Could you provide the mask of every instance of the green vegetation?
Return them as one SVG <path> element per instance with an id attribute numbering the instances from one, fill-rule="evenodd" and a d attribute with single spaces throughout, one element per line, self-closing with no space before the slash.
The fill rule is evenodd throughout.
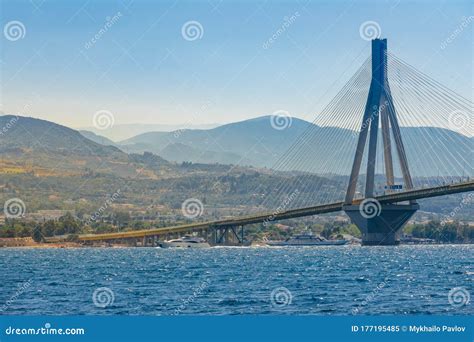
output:
<path id="1" fill-rule="evenodd" d="M 78 234 L 90 234 L 109 233 L 123 231 L 129 231 L 156 228 L 172 225 L 170 221 L 161 219 L 152 221 L 133 221 L 127 212 L 120 211 L 116 211 L 106 218 L 96 222 L 80 220 L 68 213 L 57 220 L 48 220 L 39 223 L 37 222 L 14 219 L 7 219 L 4 225 L 0 225 L 0 238 L 31 237 L 37 242 L 41 242 L 45 237 L 60 236 L 66 235 L 68 240 L 72 241 L 76 240 Z"/>
<path id="2" fill-rule="evenodd" d="M 474 243 L 474 227 L 457 222 L 442 224 L 439 222 L 431 221 L 426 224 L 421 224 L 409 225 L 405 227 L 404 232 L 418 238 L 426 238 L 433 239 L 437 242 L 444 243 Z"/>
<path id="3" fill-rule="evenodd" d="M 49 220 L 39 223 L 29 221 L 10 219 L 0 228 L 0 238 L 31 237 L 37 242 L 42 242 L 45 237 L 60 236 L 66 236 L 67 241 L 76 241 L 79 234 L 106 233 L 156 228 L 177 224 L 169 220 L 161 220 L 145 221 L 133 220 L 127 212 L 115 211 L 107 219 L 96 222 L 79 220 L 69 213 L 56 220 Z M 346 234 L 360 238 L 360 233 L 355 225 L 342 222 L 329 222 L 322 224 L 315 224 L 308 226 L 302 223 L 288 221 L 287 224 L 273 223 L 266 226 L 259 224 L 247 226 L 245 234 L 248 239 L 253 241 L 270 240 L 283 240 L 293 235 L 309 231 L 327 238 L 342 238 Z M 404 234 L 410 235 L 416 238 L 427 238 L 432 239 L 439 243 L 474 243 L 474 227 L 457 222 L 442 224 L 436 221 L 431 221 L 426 224 L 407 225 L 404 229 Z"/>

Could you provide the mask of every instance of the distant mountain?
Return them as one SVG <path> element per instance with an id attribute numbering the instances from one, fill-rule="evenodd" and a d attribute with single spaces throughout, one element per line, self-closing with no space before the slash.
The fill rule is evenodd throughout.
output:
<path id="1" fill-rule="evenodd" d="M 111 146 L 108 141 L 96 136 L 91 136 L 96 140 L 106 143 L 106 145 L 92 141 L 76 130 L 44 120 L 27 117 L 8 115 L 0 116 L 0 171 L 10 173 L 32 173 L 40 175 L 70 175 L 94 172 L 111 173 L 122 176 L 137 176 L 137 169 L 145 167 L 147 172 L 142 173 L 148 176 L 169 163 L 160 157 L 151 155 L 128 155 L 115 146 Z"/>
<path id="2" fill-rule="evenodd" d="M 253 163 L 249 160 L 241 157 L 240 155 L 230 152 L 212 151 L 197 149 L 187 145 L 179 143 L 167 144 L 166 147 L 160 151 L 159 155 L 165 159 L 170 161 L 181 162 L 186 161 L 196 163 L 215 164 L 213 163 L 226 164 L 231 164 L 250 165 Z"/>
<path id="3" fill-rule="evenodd" d="M 277 165 L 280 170 L 292 170 L 312 172 L 323 174 L 349 174 L 357 142 L 357 134 L 352 131 L 336 127 L 320 127 L 294 117 L 289 128 L 279 130 L 272 127 L 270 115 L 254 119 L 229 124 L 207 130 L 185 130 L 170 132 L 151 132 L 142 134 L 118 143 L 121 149 L 128 152 L 138 152 L 149 151 L 159 155 L 168 160 L 179 162 L 188 161 L 200 163 L 215 163 L 248 165 L 271 168 Z M 443 128 L 427 127 L 402 127 L 401 130 L 413 176 L 430 176 L 454 174 L 461 175 L 467 166 L 465 162 L 473 159 L 474 139 Z M 282 156 L 296 141 L 302 142 L 301 134 L 310 129 L 312 133 L 304 137 L 303 147 L 296 149 L 297 153 L 293 152 L 293 161 L 286 164 Z M 400 170 L 395 166 L 395 173 L 400 176 Z"/>
<path id="4" fill-rule="evenodd" d="M 312 124 L 300 119 L 293 118 L 290 127 L 279 131 L 270 125 L 270 115 L 254 119 L 228 124 L 207 130 L 182 130 L 171 132 L 153 132 L 141 134 L 135 137 L 119 142 L 119 146 L 126 151 L 140 152 L 149 151 L 158 154 L 166 159 L 181 162 L 181 161 L 230 163 L 234 164 L 262 166 L 270 166 L 280 154 L 287 147 Z"/>
<path id="5" fill-rule="evenodd" d="M 90 140 L 85 137 L 76 130 L 44 120 L 28 117 L 8 115 L 0 116 L 0 127 L 3 127 L 3 134 L 0 134 L 0 153 L 16 149 L 20 149 L 24 151 L 52 152 L 62 155 L 67 155 L 71 154 L 85 156 L 110 156 L 125 157 L 125 154 L 116 147 L 103 145 Z"/>
<path id="6" fill-rule="evenodd" d="M 303 120 L 293 118 L 290 126 L 281 130 L 273 128 L 269 116 L 229 124 L 206 130 L 180 130 L 172 132 L 150 132 L 116 143 L 92 132 L 81 132 L 44 120 L 6 115 L 0 117 L 0 169 L 15 170 L 15 165 L 21 165 L 20 169 L 25 172 L 42 168 L 59 172 L 80 173 L 87 169 L 124 176 L 134 176 L 140 169 L 140 175 L 153 178 L 164 173 L 166 168 L 172 173 L 176 171 L 168 161 L 180 163 L 187 162 L 206 164 L 219 164 L 274 168 L 281 171 L 298 171 L 329 175 L 333 174 L 347 175 L 350 171 L 358 138 L 356 132 L 336 127 L 319 127 Z M 468 175 L 474 159 L 474 139 L 446 129 L 431 127 L 402 127 L 401 131 L 412 176 L 416 177 L 425 176 Z M 383 155 L 380 147 L 376 173 L 383 173 Z M 401 176 L 396 157 L 395 174 Z M 296 142 L 297 147 L 288 152 Z M 366 173 L 364 165 L 360 174 Z"/>
<path id="7" fill-rule="evenodd" d="M 82 130 L 78 131 L 85 137 L 90 140 L 102 145 L 109 146 L 113 146 L 118 147 L 118 146 L 115 142 L 108 138 L 90 131 Z"/>
<path id="8" fill-rule="evenodd" d="M 210 129 L 219 126 L 218 124 L 206 124 L 198 125 L 186 124 L 176 125 L 154 124 L 122 124 L 118 125 L 114 125 L 110 127 L 105 130 L 99 130 L 94 127 L 82 127 L 78 129 L 81 131 L 86 131 L 94 133 L 98 135 L 103 136 L 114 141 L 118 141 L 130 138 L 131 137 L 148 132 L 153 132 L 157 131 L 168 132 L 179 130 L 184 128 L 191 129 Z"/>

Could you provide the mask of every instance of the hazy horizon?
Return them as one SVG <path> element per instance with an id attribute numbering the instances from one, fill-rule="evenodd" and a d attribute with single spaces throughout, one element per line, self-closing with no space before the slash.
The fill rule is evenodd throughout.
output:
<path id="1" fill-rule="evenodd" d="M 184 130 L 207 130 L 223 126 L 242 122 L 268 118 L 268 125 L 272 126 L 274 120 L 278 120 L 278 118 L 268 114 L 242 120 L 238 120 L 221 123 L 199 124 L 192 124 L 186 123 L 170 125 L 156 123 L 152 124 L 141 123 L 119 124 L 111 126 L 106 129 L 102 129 L 94 126 L 78 127 L 70 126 L 35 116 L 24 116 L 34 119 L 46 120 L 78 131 L 87 131 L 109 139 L 118 144 L 123 141 L 145 133 L 162 132 L 172 132 Z M 448 127 L 428 125 L 410 126 L 405 126 L 401 125 L 401 127 L 409 128 L 424 127 L 430 127 L 450 130 L 455 133 L 463 135 L 469 138 L 473 139 L 474 135 L 466 135 L 465 132 L 454 129 Z M 301 120 L 309 124 L 317 125 L 317 123 L 307 120 L 295 117 L 291 117 L 290 121 L 284 122 L 290 126 L 292 121 L 297 120 Z M 319 127 L 336 127 L 345 130 L 349 128 L 340 127 L 329 125 L 322 125 Z M 5 116 L 15 116 L 15 114 L 5 113 L 0 113 L 0 117 Z M 288 118 L 280 118 L 285 121 Z M 22 115 L 16 114 L 21 117 Z"/>

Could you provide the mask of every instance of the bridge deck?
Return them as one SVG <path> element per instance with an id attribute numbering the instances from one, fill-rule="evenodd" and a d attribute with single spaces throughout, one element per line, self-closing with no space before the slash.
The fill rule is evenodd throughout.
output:
<path id="1" fill-rule="evenodd" d="M 302 217 L 341 211 L 344 204 L 342 201 L 335 203 L 327 204 L 275 212 L 269 212 L 260 214 L 222 220 L 202 222 L 152 229 L 131 231 L 114 233 L 79 235 L 79 241 L 100 241 L 129 238 L 136 238 L 182 232 L 212 228 L 221 228 L 233 226 L 238 226 L 293 218 Z M 382 204 L 401 202 L 464 192 L 474 191 L 474 180 L 456 184 L 423 189 L 413 190 L 374 197 Z M 52 237 L 45 240 L 48 242 L 57 242 L 64 239 L 60 237 Z M 363 199 L 353 200 L 353 204 L 359 204 Z"/>

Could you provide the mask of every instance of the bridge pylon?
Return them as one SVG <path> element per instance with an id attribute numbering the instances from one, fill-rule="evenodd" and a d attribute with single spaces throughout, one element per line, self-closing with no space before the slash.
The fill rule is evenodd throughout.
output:
<path id="1" fill-rule="evenodd" d="M 395 145 L 401 171 L 404 181 L 405 189 L 410 190 L 414 188 L 408 165 L 396 112 L 391 93 L 387 75 L 387 39 L 373 39 L 372 44 L 372 77 L 353 164 L 343 209 L 362 233 L 362 245 L 396 245 L 400 242 L 399 238 L 400 230 L 403 226 L 420 207 L 414 200 L 407 204 L 380 204 L 374 199 L 375 175 L 377 144 L 380 125 L 383 146 L 383 152 L 386 177 L 386 185 L 389 191 L 395 187 L 392 148 L 392 135 Z M 367 136 L 369 141 L 365 187 L 365 200 L 356 205 L 353 203 L 365 147 L 367 140 Z"/>

